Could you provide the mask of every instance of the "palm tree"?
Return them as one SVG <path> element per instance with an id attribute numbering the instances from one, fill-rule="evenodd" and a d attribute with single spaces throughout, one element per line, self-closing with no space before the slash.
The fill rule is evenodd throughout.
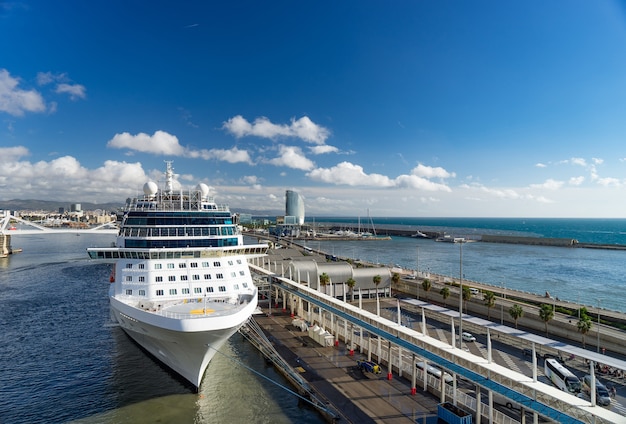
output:
<path id="1" fill-rule="evenodd" d="M 447 299 L 450 295 L 450 291 L 448 287 L 446 286 L 444 286 L 439 292 L 443 298 L 444 302 L 444 305 L 446 305 L 446 301 Z"/>
<path id="2" fill-rule="evenodd" d="M 472 294 L 468 286 L 463 286 L 462 291 L 462 295 L 463 299 L 465 302 L 465 310 L 467 301 L 471 300 L 472 296 Z"/>
<path id="3" fill-rule="evenodd" d="M 512 318 L 513 319 L 515 324 L 515 328 L 517 329 L 518 325 L 518 319 L 522 318 L 524 314 L 523 308 L 520 305 L 516 304 L 509 309 L 509 313 Z"/>
<path id="4" fill-rule="evenodd" d="M 422 282 L 422 287 L 424 290 L 426 294 L 426 300 L 428 303 L 428 293 L 432 287 L 431 281 L 428 279 L 424 279 Z"/>
<path id="5" fill-rule="evenodd" d="M 323 272 L 319 277 L 320 288 L 323 287 L 324 287 L 329 284 L 330 280 L 330 276 L 327 273 Z M 324 291 L 325 293 L 325 288 Z"/>
<path id="6" fill-rule="evenodd" d="M 353 302 L 354 300 L 354 294 L 353 289 L 356 283 L 356 281 L 351 277 L 346 281 L 346 285 L 348 286 L 351 293 L 352 299 Z"/>
<path id="7" fill-rule="evenodd" d="M 581 315 L 581 317 L 579 321 L 578 322 L 577 327 L 578 331 L 582 334 L 582 338 L 583 348 L 585 348 L 585 337 L 587 333 L 591 330 L 592 324 L 592 320 L 585 314 L 586 315 Z"/>
<path id="8" fill-rule="evenodd" d="M 376 287 L 376 292 L 378 298 L 378 286 L 381 282 L 382 281 L 382 277 L 379 275 L 377 275 L 373 277 L 373 282 Z"/>
<path id="9" fill-rule="evenodd" d="M 400 280 L 401 277 L 399 273 L 395 272 L 394 272 L 391 279 L 396 288 L 398 287 L 397 285 Z"/>
<path id="10" fill-rule="evenodd" d="M 554 311 L 552 305 L 546 304 L 542 304 L 539 311 L 539 315 L 540 319 L 544 322 L 545 326 L 546 336 L 548 335 L 548 322 L 552 319 L 554 318 Z"/>
<path id="11" fill-rule="evenodd" d="M 487 306 L 488 310 L 488 320 L 490 320 L 490 310 L 494 305 L 495 307 L 495 294 L 491 291 L 485 291 L 483 296 L 485 306 Z"/>

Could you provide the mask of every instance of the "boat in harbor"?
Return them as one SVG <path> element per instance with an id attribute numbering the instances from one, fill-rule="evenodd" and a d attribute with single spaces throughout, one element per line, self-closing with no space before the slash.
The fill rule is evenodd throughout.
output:
<path id="1" fill-rule="evenodd" d="M 124 208 L 117 237 L 113 247 L 87 248 L 90 259 L 114 263 L 109 293 L 111 316 L 130 337 L 161 362 L 198 388 L 209 362 L 225 342 L 247 321 L 257 308 L 258 296 L 248 265 L 248 259 L 264 256 L 269 248 L 264 244 L 244 245 L 242 232 L 228 206 L 215 203 L 208 186 L 202 183 L 189 190 L 176 189 L 172 163 L 167 161 L 164 187 L 160 188 L 153 181 L 144 184 L 142 197 L 128 199 Z"/>

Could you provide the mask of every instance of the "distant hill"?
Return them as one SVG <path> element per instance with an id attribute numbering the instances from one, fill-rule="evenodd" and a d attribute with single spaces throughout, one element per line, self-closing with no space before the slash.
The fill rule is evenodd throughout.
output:
<path id="1" fill-rule="evenodd" d="M 123 203 L 107 203 L 99 204 L 79 202 L 52 201 L 29 199 L 25 200 L 21 199 L 12 199 L 14 200 L 0 201 L 0 210 L 18 211 L 22 210 L 35 211 L 58 212 L 61 207 L 66 211 L 70 211 L 70 205 L 73 204 L 80 203 L 82 211 L 91 211 L 99 209 L 113 212 L 124 206 Z"/>

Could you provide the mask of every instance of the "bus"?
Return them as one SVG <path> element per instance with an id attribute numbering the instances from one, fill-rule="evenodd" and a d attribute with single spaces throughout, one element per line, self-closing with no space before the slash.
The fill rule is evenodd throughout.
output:
<path id="1" fill-rule="evenodd" d="M 546 376 L 555 386 L 564 391 L 567 391 L 575 394 L 581 392 L 581 383 L 578 377 L 562 365 L 555 359 L 545 359 L 544 372 Z"/>
<path id="2" fill-rule="evenodd" d="M 442 373 L 440 369 L 426 363 L 426 368 L 427 374 L 432 376 L 438 379 L 441 379 Z M 445 383 L 450 385 L 453 383 L 453 379 L 451 375 L 446 372 L 443 372 L 443 378 Z M 425 362 L 417 362 L 416 365 L 417 368 L 423 371 Z"/>

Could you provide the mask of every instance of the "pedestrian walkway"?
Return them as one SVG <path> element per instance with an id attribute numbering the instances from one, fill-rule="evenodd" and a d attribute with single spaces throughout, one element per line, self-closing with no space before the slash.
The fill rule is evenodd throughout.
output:
<path id="1" fill-rule="evenodd" d="M 379 374 L 364 373 L 356 367 L 356 359 L 367 359 L 357 351 L 352 356 L 344 344 L 340 342 L 336 347 L 322 347 L 311 339 L 303 332 L 291 325 L 292 318 L 287 314 L 266 315 L 268 311 L 264 310 L 265 314 L 255 316 L 255 320 L 266 333 L 286 362 L 294 368 L 300 370 L 302 375 L 321 398 L 325 399 L 340 416 L 341 421 L 353 423 L 390 423 L 394 424 L 424 422 L 425 417 L 436 415 L 438 399 L 429 393 L 418 388 L 417 394 L 411 395 L 410 381 L 394 374 L 389 381 L 387 369 L 383 367 L 383 372 Z"/>

